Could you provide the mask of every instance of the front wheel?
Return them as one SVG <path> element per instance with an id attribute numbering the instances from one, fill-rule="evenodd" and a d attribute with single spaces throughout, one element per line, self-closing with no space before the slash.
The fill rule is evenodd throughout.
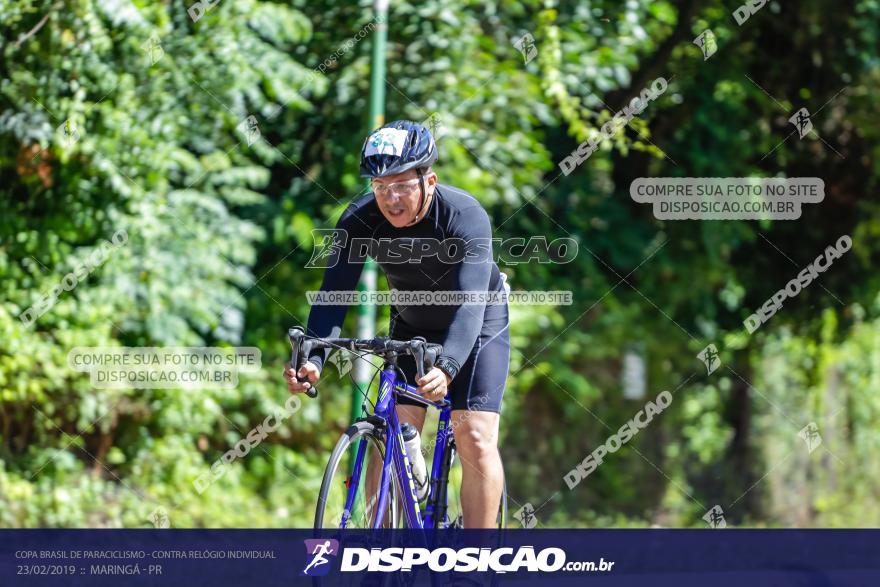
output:
<path id="1" fill-rule="evenodd" d="M 393 473 L 389 479 L 388 497 L 382 512 L 378 511 L 379 496 L 378 491 L 386 447 L 383 435 L 377 431 L 374 425 L 365 421 L 355 423 L 341 436 L 332 453 L 324 473 L 315 516 L 315 529 L 332 528 L 372 528 L 377 516 L 381 516 L 383 528 L 398 528 L 400 496 Z M 349 474 L 349 456 L 352 447 L 356 448 L 358 456 L 353 470 Z"/>

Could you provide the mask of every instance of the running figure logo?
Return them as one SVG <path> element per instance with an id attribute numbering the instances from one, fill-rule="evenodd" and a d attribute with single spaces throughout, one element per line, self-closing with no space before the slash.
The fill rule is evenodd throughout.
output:
<path id="1" fill-rule="evenodd" d="M 810 117 L 809 111 L 805 108 L 800 108 L 796 113 L 789 118 L 789 121 L 795 126 L 798 131 L 800 138 L 803 139 L 808 133 L 812 131 L 813 127 Z"/>
<path id="2" fill-rule="evenodd" d="M 707 374 L 711 374 L 721 365 L 720 355 L 714 344 L 710 344 L 702 350 L 696 357 L 703 362 L 707 369 Z"/>
<path id="3" fill-rule="evenodd" d="M 313 229 L 312 234 L 314 242 L 314 247 L 312 256 L 305 266 L 307 268 L 327 268 L 334 267 L 339 261 L 348 240 L 348 234 L 346 230 L 342 229 Z"/>
<path id="4" fill-rule="evenodd" d="M 327 574 L 330 570 L 329 557 L 334 557 L 338 555 L 339 549 L 339 544 L 337 540 L 333 539 L 305 539 L 305 545 L 308 557 L 308 561 L 306 566 L 301 573 L 301 576 L 322 576 Z"/>
<path id="5" fill-rule="evenodd" d="M 705 29 L 698 37 L 694 39 L 693 44 L 697 45 L 701 50 L 704 56 L 704 61 L 708 60 L 711 56 L 715 54 L 717 50 L 717 42 L 713 32 L 709 29 Z"/>
<path id="6" fill-rule="evenodd" d="M 519 520 L 524 528 L 529 529 L 533 528 L 537 523 L 537 518 L 535 515 L 536 511 L 531 503 L 525 503 L 514 515 L 514 517 Z"/>

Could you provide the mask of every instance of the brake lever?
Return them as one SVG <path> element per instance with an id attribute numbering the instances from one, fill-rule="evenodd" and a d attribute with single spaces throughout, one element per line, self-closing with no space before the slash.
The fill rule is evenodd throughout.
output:
<path id="1" fill-rule="evenodd" d="M 437 360 L 442 353 L 442 345 L 434 343 L 426 345 L 425 356 L 425 365 L 430 368 L 433 368 Z"/>
<path id="2" fill-rule="evenodd" d="M 293 327 L 288 330 L 289 341 L 292 349 L 291 359 L 290 363 L 297 374 L 300 367 L 300 361 L 305 362 L 306 349 L 310 345 L 304 340 L 305 334 L 303 329 L 299 327 Z M 305 390 L 305 394 L 309 397 L 316 398 L 318 394 L 317 388 L 312 385 L 309 389 Z M 296 376 L 297 381 L 301 383 L 308 382 L 308 378 Z"/>
<path id="3" fill-rule="evenodd" d="M 414 337 L 411 341 L 411 349 L 416 365 L 417 376 L 420 379 L 425 376 L 425 352 L 426 340 L 422 337 Z"/>

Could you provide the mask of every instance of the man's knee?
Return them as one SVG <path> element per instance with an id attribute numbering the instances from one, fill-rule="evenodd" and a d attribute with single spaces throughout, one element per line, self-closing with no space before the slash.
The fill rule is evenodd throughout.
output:
<path id="1" fill-rule="evenodd" d="M 480 459 L 497 456 L 498 422 L 498 413 L 462 411 L 453 411 L 454 438 L 459 452 L 464 459 Z"/>

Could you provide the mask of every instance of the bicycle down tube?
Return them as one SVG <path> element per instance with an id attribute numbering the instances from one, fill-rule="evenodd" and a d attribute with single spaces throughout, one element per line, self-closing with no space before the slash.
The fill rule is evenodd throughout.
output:
<path id="1" fill-rule="evenodd" d="M 386 446 L 381 477 L 378 488 L 377 515 L 373 523 L 373 528 L 382 528 L 384 515 L 378 514 L 385 511 L 391 482 L 400 482 L 402 491 L 403 511 L 409 528 L 431 528 L 435 522 L 435 501 L 439 486 L 438 480 L 446 448 L 451 410 L 448 400 L 438 403 L 432 402 L 417 393 L 416 387 L 397 381 L 397 373 L 392 369 L 385 368 L 381 372 L 379 390 L 374 415 L 382 418 L 387 422 L 386 433 Z M 394 395 L 403 395 L 424 405 L 440 409 L 440 414 L 431 474 L 431 483 L 424 517 L 422 516 L 408 457 L 406 453 L 399 421 L 395 408 Z M 363 437 L 359 443 L 355 464 L 355 471 L 350 484 L 346 502 L 346 511 L 350 512 L 360 485 L 360 475 L 368 441 Z M 341 527 L 346 526 L 347 518 L 341 521 Z M 445 515 L 445 507 L 441 507 L 440 515 Z M 368 491 L 365 483 L 363 490 Z"/>

